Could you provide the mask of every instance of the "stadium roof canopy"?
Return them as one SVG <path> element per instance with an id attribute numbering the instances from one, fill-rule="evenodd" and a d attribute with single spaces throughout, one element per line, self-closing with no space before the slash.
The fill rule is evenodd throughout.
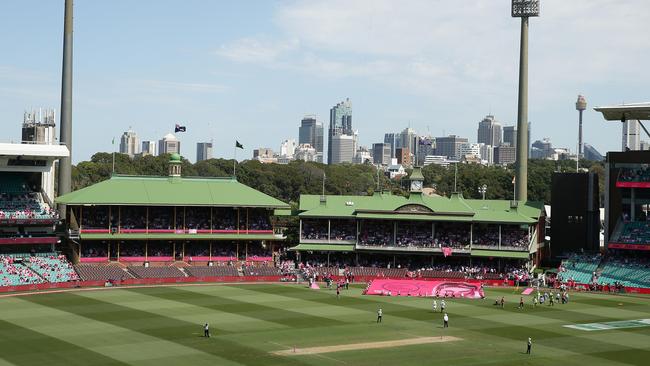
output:
<path id="1" fill-rule="evenodd" d="M 595 107 L 594 110 L 602 113 L 604 118 L 609 121 L 639 120 L 650 120 L 650 102 L 644 103 L 623 104 L 612 106 Z"/>
<path id="2" fill-rule="evenodd" d="M 371 196 L 325 196 L 323 200 L 320 195 L 301 195 L 299 209 L 301 218 L 367 219 L 435 221 L 445 221 L 485 223 L 522 224 L 533 224 L 537 222 L 543 211 L 543 203 L 517 201 L 517 207 L 511 207 L 511 201 L 505 200 L 480 200 L 464 199 L 460 194 L 455 194 L 450 197 L 429 196 L 418 194 L 411 194 L 409 198 L 385 193 L 377 193 Z"/>
<path id="3" fill-rule="evenodd" d="M 239 182 L 233 178 L 195 178 L 175 177 L 125 176 L 116 175 L 104 181 L 59 197 L 55 201 L 62 204 L 71 205 L 117 205 L 160 206 L 192 206 L 251 207 L 289 209 L 289 205 Z"/>
<path id="4" fill-rule="evenodd" d="M 52 160 L 70 156 L 70 153 L 65 145 L 39 144 L 29 144 L 7 143 L 0 143 L 0 156 L 7 157 L 38 158 L 43 158 Z"/>

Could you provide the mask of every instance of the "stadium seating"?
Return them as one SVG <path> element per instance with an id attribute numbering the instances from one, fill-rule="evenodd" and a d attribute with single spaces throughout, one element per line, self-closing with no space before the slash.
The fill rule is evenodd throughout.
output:
<path id="1" fill-rule="evenodd" d="M 179 268 L 175 267 L 155 267 L 133 266 L 127 267 L 128 271 L 132 274 L 137 278 L 176 278 L 185 277 L 185 275 Z"/>
<path id="2" fill-rule="evenodd" d="M 613 260 L 608 260 L 602 267 L 602 271 L 598 279 L 598 284 L 611 284 L 618 282 L 625 286 L 634 287 L 650 287 L 650 266 Z"/>
<path id="3" fill-rule="evenodd" d="M 46 280 L 51 283 L 60 282 L 66 282 L 80 279 L 79 278 L 72 265 L 67 260 L 64 255 L 51 254 L 48 256 L 29 256 L 29 266 L 31 270 L 37 273 Z"/>
<path id="4" fill-rule="evenodd" d="M 406 277 L 407 272 L 408 272 L 406 268 L 390 268 L 368 267 L 353 267 L 349 269 L 354 276 L 380 276 L 398 278 L 402 277 Z"/>
<path id="5" fill-rule="evenodd" d="M 637 168 L 621 168 L 617 181 L 626 182 L 650 182 L 650 167 L 639 167 Z"/>
<path id="6" fill-rule="evenodd" d="M 109 280 L 120 281 L 118 280 L 133 278 L 131 274 L 120 267 L 115 265 L 104 265 L 82 264 L 76 264 L 74 267 L 82 280 Z"/>
<path id="7" fill-rule="evenodd" d="M 250 266 L 242 268 L 243 276 L 276 276 L 280 275 L 279 269 L 275 267 L 257 266 Z"/>
<path id="8" fill-rule="evenodd" d="M 235 276 L 239 276 L 239 273 L 236 267 L 232 266 L 208 266 L 204 267 L 188 267 L 184 268 L 187 273 L 191 276 L 196 277 L 212 277 Z"/>
<path id="9" fill-rule="evenodd" d="M 619 235 L 612 238 L 611 242 L 625 244 L 642 244 L 646 245 L 650 244 L 650 221 L 636 221 L 632 222 L 624 222 Z"/>
<path id="10" fill-rule="evenodd" d="M 6 256 L 0 256 L 0 286 L 14 286 L 21 285 L 36 284 L 45 282 L 43 278 L 21 263 L 14 262 L 14 258 Z"/>
<path id="11" fill-rule="evenodd" d="M 593 276 L 601 260 L 600 256 L 578 256 L 576 255 L 562 261 L 558 275 L 561 280 L 566 281 L 572 279 L 577 283 L 590 284 L 593 280 Z"/>
<path id="12" fill-rule="evenodd" d="M 464 278 L 465 276 L 466 275 L 462 272 L 454 271 L 446 271 L 428 270 L 424 270 L 419 272 L 419 273 L 421 277 L 430 278 Z"/>
<path id="13" fill-rule="evenodd" d="M 58 218 L 58 213 L 47 204 L 35 187 L 32 189 L 25 178 L 19 175 L 11 174 L 3 174 L 0 180 L 0 220 L 47 220 L 51 221 Z"/>

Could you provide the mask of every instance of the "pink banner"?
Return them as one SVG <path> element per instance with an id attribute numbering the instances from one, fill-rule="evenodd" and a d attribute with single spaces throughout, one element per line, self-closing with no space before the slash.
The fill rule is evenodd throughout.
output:
<path id="1" fill-rule="evenodd" d="M 635 250 L 650 251 L 650 245 L 636 244 L 629 244 L 613 243 L 609 243 L 606 247 L 613 249 L 620 249 Z"/>
<path id="2" fill-rule="evenodd" d="M 121 262 L 143 262 L 147 261 L 152 262 L 170 262 L 175 260 L 172 256 L 152 256 L 146 257 L 142 256 L 138 256 L 136 257 L 120 257 L 119 260 Z"/>
<path id="3" fill-rule="evenodd" d="M 621 188 L 650 188 L 650 182 L 643 182 L 623 181 L 617 181 L 616 183 L 616 187 Z"/>
<path id="4" fill-rule="evenodd" d="M 224 262 L 229 261 L 236 261 L 237 259 L 236 257 L 232 256 L 213 256 L 212 259 L 214 261 L 220 261 Z"/>
<path id="5" fill-rule="evenodd" d="M 108 262 L 108 257 L 83 257 L 79 259 L 81 263 L 97 263 Z"/>
<path id="6" fill-rule="evenodd" d="M 528 295 L 532 293 L 533 292 L 533 288 L 529 288 L 531 287 L 527 288 L 522 292 L 522 295 Z"/>
<path id="7" fill-rule="evenodd" d="M 485 297 L 481 284 L 456 281 L 432 281 L 376 279 L 371 282 L 365 292 L 368 295 L 399 296 L 428 297 L 457 297 L 477 299 Z"/>
<path id="8" fill-rule="evenodd" d="M 224 256 L 215 256 L 211 257 L 207 256 L 187 256 L 186 254 L 185 259 L 187 261 L 199 262 L 216 261 L 223 262 L 232 261 L 236 261 L 237 259 L 236 257 Z"/>
<path id="9" fill-rule="evenodd" d="M 7 245 L 30 244 L 53 244 L 58 241 L 58 237 L 52 236 L 54 237 L 20 237 L 4 238 L 0 238 L 0 245 Z"/>
<path id="10" fill-rule="evenodd" d="M 273 261 L 273 257 L 269 256 L 270 257 L 251 256 L 246 258 L 247 261 Z"/>

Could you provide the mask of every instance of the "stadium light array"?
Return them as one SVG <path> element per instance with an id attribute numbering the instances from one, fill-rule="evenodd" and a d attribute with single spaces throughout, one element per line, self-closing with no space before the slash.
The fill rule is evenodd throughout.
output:
<path id="1" fill-rule="evenodd" d="M 527 17 L 534 17 L 539 16 L 540 5 L 539 0 L 512 0 L 511 13 L 512 17 L 518 17 L 522 18 Z"/>

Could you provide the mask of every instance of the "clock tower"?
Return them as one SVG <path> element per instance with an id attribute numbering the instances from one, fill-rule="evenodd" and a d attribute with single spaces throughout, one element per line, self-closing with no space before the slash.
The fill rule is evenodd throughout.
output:
<path id="1" fill-rule="evenodd" d="M 414 167 L 412 172 L 409 178 L 410 182 L 410 192 L 413 193 L 422 193 L 424 178 L 422 174 L 421 169 L 420 167 Z"/>

